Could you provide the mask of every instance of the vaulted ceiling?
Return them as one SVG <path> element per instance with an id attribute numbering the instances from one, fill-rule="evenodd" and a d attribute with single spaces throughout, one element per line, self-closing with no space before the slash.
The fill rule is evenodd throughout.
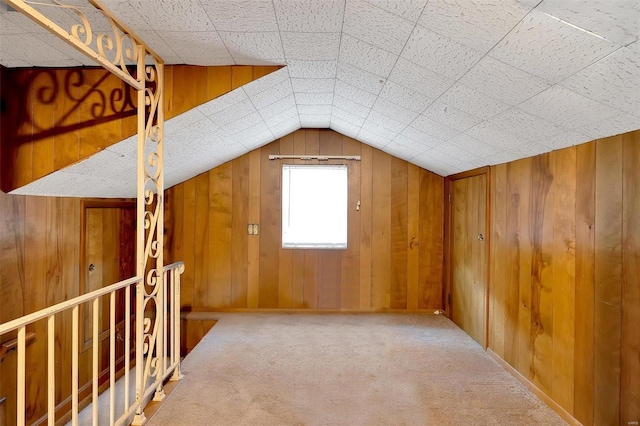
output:
<path id="1" fill-rule="evenodd" d="M 286 67 L 167 122 L 166 148 L 168 185 L 177 183 L 302 127 L 328 127 L 444 176 L 473 168 L 505 162 L 640 128 L 640 3 L 636 0 L 335 0 L 212 1 L 206 0 L 103 0 L 105 4 L 170 64 L 217 65 L 247 65 L 282 64 Z M 0 16 L 0 63 L 9 67 L 94 65 L 87 59 L 16 12 L 1 11 Z M 111 163 L 132 154 L 132 141 L 124 141 L 111 149 Z M 70 10 L 45 8 L 61 22 L 71 22 Z M 30 193 L 43 192 L 58 179 L 34 183 Z M 108 152 L 93 165 L 78 163 L 76 174 L 103 164 Z M 172 168 L 171 163 L 191 165 L 187 171 Z M 119 195 L 115 189 L 106 195 Z"/>

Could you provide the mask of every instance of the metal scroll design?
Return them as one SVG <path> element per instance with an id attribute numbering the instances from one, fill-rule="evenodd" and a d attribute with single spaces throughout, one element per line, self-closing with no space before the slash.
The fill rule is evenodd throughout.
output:
<path id="1" fill-rule="evenodd" d="M 145 236 L 144 251 L 145 267 L 143 309 L 145 313 L 154 312 L 156 315 L 145 315 L 143 330 L 143 354 L 145 358 L 143 378 L 142 383 L 147 383 L 149 377 L 153 377 L 160 390 L 162 378 L 161 360 L 164 355 L 164 336 L 161 332 L 164 312 L 163 271 L 162 247 L 163 241 L 163 208 L 162 155 L 163 131 L 162 103 L 163 93 L 163 66 L 153 59 L 153 64 L 144 66 L 145 91 L 144 96 L 145 102 L 144 161 L 143 199 L 144 203 L 144 226 Z"/>

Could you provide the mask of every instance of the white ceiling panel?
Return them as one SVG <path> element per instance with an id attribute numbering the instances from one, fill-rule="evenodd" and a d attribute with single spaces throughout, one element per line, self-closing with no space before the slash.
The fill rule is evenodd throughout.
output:
<path id="1" fill-rule="evenodd" d="M 445 176 L 489 163 L 494 164 L 640 128 L 640 5 L 632 0 L 582 0 L 351 0 L 329 1 L 301 0 L 161 0 L 150 2 L 135 0 L 105 0 L 108 6 L 170 64 L 211 65 L 283 65 L 287 66 L 167 121 L 165 145 L 167 182 L 177 182 L 303 127 L 329 127 Z M 0 8 L 0 64 L 12 66 L 77 66 L 93 62 L 20 14 Z M 119 178 L 134 175 L 136 138 L 130 138 L 105 150 L 106 161 L 97 156 L 73 173 L 67 170 L 65 180 L 72 183 L 93 172 L 94 180 L 85 180 L 101 187 L 91 195 L 88 183 L 64 189 L 82 196 L 105 194 L 120 196 L 135 189 L 128 181 L 102 179 L 115 169 Z M 72 11 L 48 7 L 50 16 L 67 26 L 78 21 Z M 102 17 L 95 28 L 109 29 Z M 35 182 L 37 192 L 47 186 Z"/>
<path id="2" fill-rule="evenodd" d="M 426 116 L 421 114 L 411 123 L 411 127 L 405 130 L 405 134 L 410 137 L 415 131 L 420 133 L 415 133 L 416 137 L 424 135 L 428 135 L 439 139 L 445 141 L 459 134 L 459 131 L 436 121 Z"/>
<path id="3" fill-rule="evenodd" d="M 470 114 L 474 114 L 480 118 L 486 119 L 506 110 L 510 107 L 507 103 L 502 102 L 461 83 L 456 83 L 446 92 L 439 98 L 440 101 Z"/>
<path id="4" fill-rule="evenodd" d="M 539 93 L 548 88 L 551 84 L 544 81 L 544 80 L 501 62 L 489 56 L 485 56 L 459 80 L 460 83 L 510 105 L 516 105 Z"/>
<path id="5" fill-rule="evenodd" d="M 484 55 L 481 52 L 458 43 L 450 39 L 418 25 L 414 30 L 401 55 L 404 58 L 412 62 L 428 69 L 447 78 L 454 79 L 459 79 L 476 62 Z"/>
<path id="6" fill-rule="evenodd" d="M 378 97 L 372 109 L 372 110 L 392 119 L 402 123 L 402 124 L 407 125 L 413 121 L 417 117 L 419 113 L 408 109 L 398 105 L 384 98 Z"/>
<path id="7" fill-rule="evenodd" d="M 533 10 L 503 39 L 489 52 L 490 56 L 551 82 L 555 83 L 575 73 L 617 49 L 618 45 L 539 11 Z"/>
<path id="8" fill-rule="evenodd" d="M 285 54 L 287 60 L 295 59 L 304 60 L 337 60 L 340 47 L 340 33 L 314 33 L 292 32 L 281 32 L 282 42 Z"/>
<path id="9" fill-rule="evenodd" d="M 346 5 L 344 16 L 343 32 L 357 39 L 385 50 L 394 54 L 399 55 L 407 41 L 414 27 L 414 23 L 384 10 L 362 0 L 350 0 Z"/>
<path id="10" fill-rule="evenodd" d="M 325 79 L 294 78 L 291 79 L 293 91 L 297 93 L 326 93 L 330 92 L 333 93 L 335 82 L 335 78 Z"/>
<path id="11" fill-rule="evenodd" d="M 361 127 L 342 120 L 338 118 L 333 114 L 331 120 L 330 128 L 342 134 L 352 138 L 356 138 L 359 132 Z"/>
<path id="12" fill-rule="evenodd" d="M 610 55 L 568 78 L 562 81 L 560 85 L 604 104 L 633 114 L 640 115 L 640 55 L 627 48 L 621 48 Z"/>
<path id="13" fill-rule="evenodd" d="M 397 55 L 389 52 L 345 34 L 343 34 L 341 42 L 339 57 L 340 61 L 348 63 L 354 66 L 379 76 L 386 78 L 391 71 L 398 57 Z"/>
<path id="14" fill-rule="evenodd" d="M 284 54 L 279 32 L 218 32 L 221 38 L 229 51 L 234 58 L 249 58 L 273 61 L 275 63 L 280 63 L 284 62 Z"/>
<path id="15" fill-rule="evenodd" d="M 196 32 L 209 31 L 216 30 L 213 25 L 199 0 L 157 0 L 152 2 L 142 1 L 130 1 L 140 16 L 143 16 L 153 29 L 161 28 L 165 31 Z"/>
<path id="16" fill-rule="evenodd" d="M 403 18 L 410 20 L 412 22 L 417 22 L 428 0 L 408 0 L 404 1 L 392 0 L 367 0 L 369 3 Z"/>
<path id="17" fill-rule="evenodd" d="M 596 121 L 619 115 L 620 111 L 595 101 L 565 88 L 556 85 L 537 95 L 519 105 L 519 108 L 531 114 L 542 118 L 561 126 L 566 130 L 578 129 Z"/>
<path id="18" fill-rule="evenodd" d="M 531 8 L 516 1 L 508 0 L 431 0 L 426 6 L 419 20 L 419 24 L 453 40 L 482 52 L 486 52 L 490 49 L 529 12 Z"/>
<path id="19" fill-rule="evenodd" d="M 403 86 L 424 94 L 435 99 L 447 90 L 455 81 L 445 77 L 400 57 L 393 69 L 389 77 L 390 80 Z"/>
<path id="20" fill-rule="evenodd" d="M 280 31 L 287 32 L 307 32 L 311 33 L 328 32 L 340 32 L 342 28 L 344 9 L 344 2 L 340 1 L 293 0 L 273 0 L 276 12 Z"/>
<path id="21" fill-rule="evenodd" d="M 371 108 L 377 98 L 377 96 L 341 81 L 337 79 L 335 87 L 335 94 L 343 98 L 351 101 L 361 105 L 368 108 Z"/>
<path id="22" fill-rule="evenodd" d="M 618 44 L 625 45 L 637 40 L 640 33 L 640 3 L 635 0 L 584 0 L 580 1 L 558 0 L 544 0 L 536 8 L 601 36 Z"/>
<path id="23" fill-rule="evenodd" d="M 370 111 L 370 107 L 366 107 L 360 104 L 345 98 L 336 93 L 335 92 L 333 100 L 333 106 L 337 107 L 352 114 L 362 118 L 366 118 Z"/>
<path id="24" fill-rule="evenodd" d="M 240 32 L 278 32 L 278 26 L 272 2 L 268 1 L 242 0 L 228 0 L 226 1 L 202 1 L 201 3 L 209 18 L 217 30 L 223 32 L 227 31 Z"/>
<path id="25" fill-rule="evenodd" d="M 424 116 L 461 132 L 469 128 L 482 121 L 482 119 L 457 109 L 440 101 L 434 101 L 422 114 Z"/>
<path id="26" fill-rule="evenodd" d="M 294 60 L 287 60 L 287 67 L 289 74 L 292 78 L 335 78 L 337 67 L 337 60 L 330 61 L 318 60 Z"/>
<path id="27" fill-rule="evenodd" d="M 333 98 L 333 93 L 294 93 L 297 105 L 331 105 Z"/>
<path id="28" fill-rule="evenodd" d="M 388 80 L 380 93 L 379 98 L 383 98 L 412 111 L 420 113 L 435 100 L 435 99 L 414 90 L 405 87 L 392 81 Z"/>
<path id="29" fill-rule="evenodd" d="M 337 79 L 363 90 L 377 95 L 382 88 L 385 81 L 384 78 L 356 67 L 345 62 L 339 61 L 336 75 Z"/>

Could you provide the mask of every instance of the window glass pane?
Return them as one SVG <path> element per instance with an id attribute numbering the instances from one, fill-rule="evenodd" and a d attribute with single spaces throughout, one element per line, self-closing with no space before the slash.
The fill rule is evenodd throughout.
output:
<path id="1" fill-rule="evenodd" d="M 283 165 L 282 200 L 282 222 L 283 248 L 347 248 L 347 197 L 348 181 L 346 165 Z"/>

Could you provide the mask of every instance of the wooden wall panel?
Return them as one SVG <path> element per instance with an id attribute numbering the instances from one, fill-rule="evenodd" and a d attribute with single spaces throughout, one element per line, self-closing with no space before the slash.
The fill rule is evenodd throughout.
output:
<path id="1" fill-rule="evenodd" d="M 137 95 L 119 79 L 102 68 L 67 68 L 63 69 L 3 69 L 1 76 L 3 102 L 10 107 L 3 109 L 1 117 L 2 138 L 0 142 L 1 174 L 0 186 L 6 193 L 54 171 L 70 165 L 134 134 L 137 130 L 136 113 Z M 277 66 L 244 66 L 204 67 L 180 65 L 165 66 L 165 119 L 169 119 L 240 86 L 281 68 Z"/>
<path id="2" fill-rule="evenodd" d="M 167 190 L 168 209 L 180 211 L 181 215 L 166 214 L 181 223 L 167 223 L 167 228 L 182 229 L 182 242 L 175 231 L 171 239 L 167 262 L 184 260 L 186 265 L 182 288 L 195 290 L 183 292 L 182 303 L 197 310 L 246 308 L 355 310 L 422 309 L 442 309 L 443 178 L 329 130 L 308 129 L 298 131 L 195 178 Z M 344 162 L 349 166 L 348 246 L 346 250 L 297 250 L 281 248 L 281 162 L 268 160 L 268 154 L 361 154 L 362 162 Z M 246 235 L 246 223 L 260 223 L 260 235 Z M 201 192 L 211 199 L 208 214 L 201 210 L 199 199 Z M 200 250 L 202 233 L 209 237 L 208 251 Z M 218 186 L 222 186 L 231 193 L 221 196 Z M 211 297 L 222 286 L 230 290 Z M 176 247 L 180 247 L 183 258 L 176 258 Z M 234 279 L 246 274 L 246 284 Z M 408 285 L 409 269 L 414 283 Z M 209 274 L 200 270 L 209 264 Z M 226 220 L 215 219 L 222 213 Z M 236 220 L 234 212 L 242 216 Z M 360 211 L 355 209 L 360 200 Z"/>
<path id="3" fill-rule="evenodd" d="M 491 180 L 491 270 L 489 322 L 489 348 L 515 368 L 560 406 L 583 424 L 625 424 L 638 420 L 640 377 L 640 332 L 637 325 L 640 320 L 640 280 L 638 276 L 638 184 L 640 173 L 640 130 L 506 164 L 492 167 Z"/>

